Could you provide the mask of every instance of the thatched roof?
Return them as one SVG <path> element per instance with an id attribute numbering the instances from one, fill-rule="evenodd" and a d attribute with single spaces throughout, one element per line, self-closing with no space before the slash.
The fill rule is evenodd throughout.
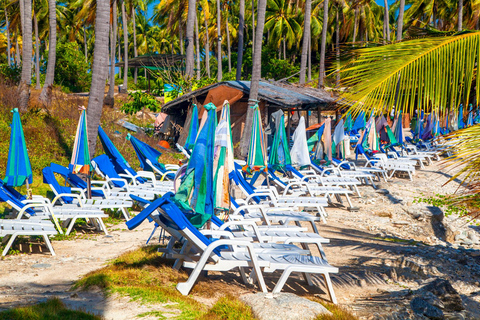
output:
<path id="1" fill-rule="evenodd" d="M 324 90 L 306 87 L 302 87 L 284 83 L 276 83 L 260 82 L 258 99 L 266 101 L 271 105 L 284 109 L 310 109 L 319 107 L 323 110 L 331 110 L 335 109 L 335 105 L 336 97 Z M 183 95 L 174 100 L 169 102 L 162 107 L 162 112 L 168 113 L 177 111 L 179 109 L 188 108 L 189 104 L 195 99 L 201 101 L 208 93 L 212 89 L 221 86 L 225 86 L 242 91 L 248 97 L 250 90 L 250 81 L 227 81 L 214 84 Z"/>

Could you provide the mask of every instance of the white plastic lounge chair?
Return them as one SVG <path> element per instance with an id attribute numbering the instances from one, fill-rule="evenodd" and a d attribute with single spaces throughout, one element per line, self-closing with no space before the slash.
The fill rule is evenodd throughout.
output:
<path id="1" fill-rule="evenodd" d="M 10 249 L 13 243 L 18 236 L 42 236 L 52 256 L 55 256 L 55 252 L 48 237 L 57 234 L 55 227 L 50 221 L 40 221 L 34 222 L 26 220 L 22 220 L 0 219 L 0 237 L 6 237 L 5 238 L 10 237 L 2 253 L 2 257 L 6 255 Z"/>

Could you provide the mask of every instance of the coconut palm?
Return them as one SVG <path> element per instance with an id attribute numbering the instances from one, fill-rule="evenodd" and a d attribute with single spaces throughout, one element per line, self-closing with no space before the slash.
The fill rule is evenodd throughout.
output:
<path id="1" fill-rule="evenodd" d="M 325 72 L 325 54 L 327 37 L 328 19 L 328 0 L 323 0 L 324 2 L 324 7 L 322 34 L 321 39 L 320 60 L 319 74 L 318 83 L 318 88 L 323 88 L 324 84 Z"/>
<path id="2" fill-rule="evenodd" d="M 241 76 L 243 60 L 244 41 L 245 21 L 245 0 L 240 0 L 239 3 L 239 18 L 238 35 L 237 56 L 236 77 L 236 81 L 241 80 Z"/>
<path id="3" fill-rule="evenodd" d="M 31 0 L 26 0 L 24 1 L 20 0 L 20 3 L 23 3 L 23 9 L 24 13 L 23 20 L 24 29 L 22 40 L 23 40 L 22 55 L 22 69 L 21 80 L 19 86 L 19 109 L 24 112 L 27 111 L 30 94 L 31 75 L 32 51 L 33 46 L 32 41 L 32 4 Z"/>
<path id="4" fill-rule="evenodd" d="M 252 107 L 256 102 L 258 98 L 259 84 L 261 73 L 261 57 L 263 37 L 263 33 L 265 25 L 267 0 L 258 0 L 257 15 L 257 22 L 254 47 L 255 48 L 253 58 L 252 75 L 250 87 L 249 102 L 249 106 L 247 112 L 245 126 L 245 131 L 244 129 L 241 144 L 241 155 L 246 156 L 248 151 L 251 132 L 250 128 L 252 127 L 254 109 Z"/>
<path id="5" fill-rule="evenodd" d="M 221 31 L 221 13 L 220 0 L 216 0 L 217 8 L 217 21 L 216 25 L 217 33 L 217 80 L 219 83 L 222 79 L 222 53 L 221 44 L 222 40 Z"/>
<path id="6" fill-rule="evenodd" d="M 109 88 L 106 99 L 105 98 L 105 103 L 112 106 L 114 105 L 114 98 L 115 76 L 115 55 L 117 32 L 117 0 L 113 0 L 111 8 L 112 8 L 112 12 L 109 21 L 111 21 L 110 26 L 110 65 L 109 84 Z"/>
<path id="7" fill-rule="evenodd" d="M 301 57 L 300 70 L 299 83 L 304 85 L 305 81 L 305 77 L 307 65 L 307 61 L 310 41 L 311 39 L 311 30 L 310 26 L 311 16 L 311 6 L 312 8 L 311 0 L 306 0 L 305 3 L 304 21 L 303 30 L 303 35 L 302 50 Z"/>
<path id="8" fill-rule="evenodd" d="M 399 11 L 398 17 L 397 20 L 397 27 L 396 40 L 398 41 L 402 40 L 403 26 L 403 20 L 405 8 L 405 0 L 400 0 Z"/>
<path id="9" fill-rule="evenodd" d="M 57 28 L 57 21 L 56 0 L 48 0 L 48 7 L 49 15 L 48 13 L 49 21 L 49 50 L 48 57 L 47 68 L 44 85 L 41 93 L 39 98 L 43 103 L 50 104 L 51 94 L 51 86 L 53 85 L 55 69 L 56 54 Z"/>
<path id="10" fill-rule="evenodd" d="M 196 0 L 188 0 L 188 11 L 186 29 L 186 75 L 189 77 L 193 77 L 194 61 L 194 29 L 196 21 Z"/>
<path id="11" fill-rule="evenodd" d="M 123 36 L 124 56 L 123 58 L 124 62 L 124 77 L 123 82 L 122 91 L 126 93 L 128 89 L 128 42 L 129 44 L 128 37 L 128 27 L 126 11 L 125 4 L 125 0 L 121 0 L 122 22 L 123 32 Z"/>
<path id="12" fill-rule="evenodd" d="M 102 112 L 105 89 L 106 78 L 108 67 L 108 52 L 110 4 L 110 0 L 97 0 L 95 26 L 95 43 L 93 59 L 92 74 L 92 80 L 88 102 L 87 117 L 89 150 L 91 158 L 94 155 L 96 146 L 98 128 Z"/>

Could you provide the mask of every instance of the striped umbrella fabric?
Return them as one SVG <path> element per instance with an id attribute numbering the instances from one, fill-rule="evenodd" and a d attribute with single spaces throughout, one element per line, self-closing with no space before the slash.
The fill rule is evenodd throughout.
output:
<path id="1" fill-rule="evenodd" d="M 243 168 L 246 172 L 250 173 L 255 171 L 266 170 L 267 166 L 266 152 L 265 141 L 260 111 L 258 103 L 253 106 L 254 112 L 252 126 L 252 132 L 249 147 L 249 151 L 247 159 L 247 165 Z"/>
<path id="2" fill-rule="evenodd" d="M 458 129 L 462 129 L 465 128 L 465 124 L 463 120 L 463 104 L 460 104 L 460 107 L 458 113 Z"/>
<path id="3" fill-rule="evenodd" d="M 193 149 L 198 132 L 199 123 L 198 114 L 198 110 L 196 104 L 193 104 L 190 121 L 189 130 L 188 136 L 185 143 L 185 149 L 190 151 Z"/>
<path id="4" fill-rule="evenodd" d="M 214 208 L 215 204 L 214 200 L 213 165 L 216 121 L 216 107 L 211 102 L 204 107 L 208 113 L 207 118 L 199 133 L 190 159 L 188 163 L 186 172 L 182 179 L 181 184 L 173 199 L 189 220 L 195 227 L 200 228 L 210 219 L 214 212 Z"/>
<path id="5" fill-rule="evenodd" d="M 402 118 L 403 119 L 402 115 L 402 111 L 400 110 L 398 114 L 396 123 L 395 130 L 394 132 L 396 141 L 401 145 L 404 143 L 403 124 Z"/>
<path id="6" fill-rule="evenodd" d="M 89 174 L 91 170 L 91 161 L 88 146 L 87 125 L 86 112 L 85 107 L 81 106 L 82 111 L 77 128 L 74 144 L 72 156 L 69 166 L 70 171 L 75 174 L 80 173 Z"/>
<path id="7" fill-rule="evenodd" d="M 287 165 L 291 165 L 291 160 L 286 131 L 285 126 L 284 114 L 283 110 L 279 110 L 272 114 L 275 120 L 275 132 L 272 144 L 270 148 L 270 153 L 268 163 L 271 166 L 276 169 L 282 169 Z"/>
<path id="8" fill-rule="evenodd" d="M 215 139 L 213 165 L 214 175 L 214 193 L 215 209 L 226 211 L 230 209 L 230 196 L 229 192 L 230 188 L 230 184 L 229 173 L 234 170 L 233 144 L 231 131 L 230 108 L 229 102 L 225 101 L 223 105 L 221 116 L 215 132 Z"/>
<path id="9" fill-rule="evenodd" d="M 27 149 L 19 113 L 17 108 L 12 110 L 13 116 L 11 127 L 10 143 L 6 173 L 6 175 L 3 181 L 7 186 L 16 187 L 21 186 L 27 182 L 27 185 L 32 183 L 32 171 Z"/>

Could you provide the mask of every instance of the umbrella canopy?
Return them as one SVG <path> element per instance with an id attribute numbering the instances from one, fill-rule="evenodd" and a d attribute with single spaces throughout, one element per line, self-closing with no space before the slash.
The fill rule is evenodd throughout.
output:
<path id="1" fill-rule="evenodd" d="M 427 118 L 427 120 L 425 128 L 421 136 L 421 139 L 424 140 L 430 139 L 432 136 L 432 132 L 434 124 L 433 123 L 432 114 L 428 114 L 430 115 Z"/>
<path id="2" fill-rule="evenodd" d="M 321 160 L 323 157 L 323 144 L 322 139 L 325 128 L 325 122 L 323 122 L 313 136 L 308 139 L 307 142 L 309 152 L 311 152 L 315 149 L 314 159 L 317 160 Z"/>
<path id="3" fill-rule="evenodd" d="M 467 124 L 465 125 L 469 126 L 472 126 L 474 123 L 474 118 L 472 105 L 470 103 L 469 107 L 469 111 L 467 120 Z"/>
<path id="4" fill-rule="evenodd" d="M 365 128 L 366 124 L 365 118 L 365 114 L 363 111 L 359 113 L 359 114 L 355 120 L 355 121 L 352 127 L 351 131 L 357 131 Z"/>
<path id="5" fill-rule="evenodd" d="M 230 197 L 229 190 L 230 184 L 229 173 L 234 170 L 234 165 L 233 148 L 231 132 L 230 107 L 229 102 L 225 100 L 222 110 L 221 117 L 215 132 L 215 143 L 213 163 L 214 177 L 214 193 L 215 209 L 222 210 L 229 210 L 230 206 Z"/>
<path id="6" fill-rule="evenodd" d="M 13 116 L 11 127 L 10 143 L 6 173 L 6 175 L 3 181 L 6 185 L 14 187 L 21 186 L 26 183 L 32 183 L 32 171 L 27 149 L 19 113 L 17 108 L 12 110 Z"/>
<path id="7" fill-rule="evenodd" d="M 380 150 L 379 147 L 379 142 L 376 130 L 375 118 L 372 115 L 366 125 L 366 129 L 361 139 L 359 139 L 359 142 L 362 146 L 364 150 L 370 149 L 373 152 L 377 152 Z"/>
<path id="8" fill-rule="evenodd" d="M 193 104 L 190 121 L 189 130 L 188 136 L 185 143 L 185 149 L 190 151 L 193 149 L 198 132 L 199 121 L 198 116 L 198 110 L 196 104 Z"/>
<path id="9" fill-rule="evenodd" d="M 262 124 L 260 111 L 257 103 L 252 107 L 254 110 L 252 126 L 252 132 L 249 147 L 249 151 L 247 159 L 247 165 L 243 168 L 246 172 L 250 173 L 254 171 L 266 170 L 267 166 L 266 152 L 265 141 Z"/>
<path id="10" fill-rule="evenodd" d="M 215 129 L 217 120 L 216 117 L 216 108 L 211 102 L 204 107 L 208 114 L 207 120 L 200 130 L 190 159 L 179 189 L 173 198 L 175 202 L 182 210 L 193 225 L 198 228 L 203 226 L 210 218 L 213 215 L 215 203 L 214 198 L 213 168 L 214 158 Z"/>
<path id="11" fill-rule="evenodd" d="M 74 142 L 72 157 L 70 162 L 69 167 L 70 172 L 75 174 L 80 173 L 89 174 L 91 170 L 91 164 L 89 151 L 88 147 L 87 124 L 86 112 L 85 107 L 81 107 L 82 112 L 79 121 Z"/>
<path id="12" fill-rule="evenodd" d="M 302 116 L 296 129 L 293 135 L 293 145 L 290 151 L 290 156 L 292 164 L 296 166 L 305 166 L 311 164 L 307 142 L 306 135 L 306 131 L 305 120 L 303 116 Z"/>
<path id="13" fill-rule="evenodd" d="M 278 110 L 272 114 L 275 124 L 275 133 L 270 151 L 269 159 L 268 164 L 276 169 L 280 169 L 286 166 L 291 164 L 291 160 L 286 131 L 285 128 L 284 114 L 283 110 Z"/>
<path id="14" fill-rule="evenodd" d="M 350 111 L 349 113 L 348 111 L 346 118 L 344 126 L 344 128 L 346 132 L 350 132 L 352 130 L 353 126 L 353 122 Z"/>

